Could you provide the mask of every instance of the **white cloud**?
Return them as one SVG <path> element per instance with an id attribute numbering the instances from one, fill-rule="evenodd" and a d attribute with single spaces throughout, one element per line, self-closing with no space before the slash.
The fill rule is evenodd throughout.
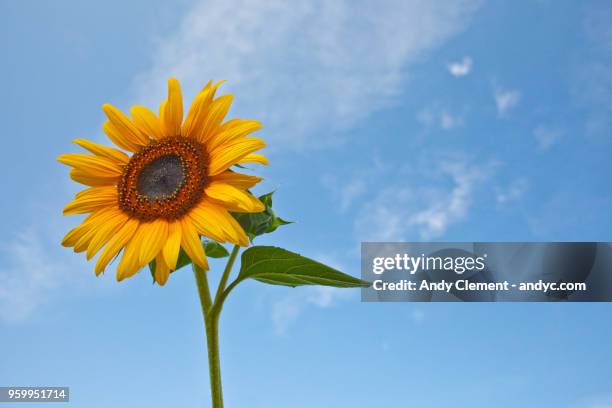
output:
<path id="1" fill-rule="evenodd" d="M 275 334 L 280 335 L 285 335 L 293 323 L 309 308 L 313 307 L 321 309 L 327 309 L 335 306 L 340 302 L 344 301 L 359 294 L 354 290 L 322 286 L 310 286 L 295 289 L 283 297 L 272 302 L 271 316 Z M 345 272 L 349 272 L 347 268 L 341 265 L 335 255 L 323 254 L 313 257 L 325 264 Z"/>
<path id="2" fill-rule="evenodd" d="M 424 125 L 430 127 L 438 127 L 443 130 L 451 130 L 464 125 L 463 117 L 449 113 L 448 110 L 431 108 L 426 108 L 421 110 L 417 114 L 417 120 Z"/>
<path id="3" fill-rule="evenodd" d="M 352 165 L 344 170 L 344 174 L 340 175 L 341 171 L 336 167 L 333 173 L 324 174 L 321 180 L 322 185 L 329 191 L 337 204 L 340 212 L 345 212 L 355 204 L 358 199 L 368 192 L 368 185 L 378 181 L 379 175 L 392 169 L 386 161 L 375 153 L 372 153 L 371 162 L 364 168 L 355 169 Z"/>
<path id="4" fill-rule="evenodd" d="M 296 2 L 234 0 L 230 1 L 198 1 L 183 19 L 176 33 L 162 40 L 154 55 L 152 68 L 138 77 L 135 82 L 136 91 L 143 102 L 159 101 L 165 90 L 165 78 L 172 75 L 177 76 L 191 93 L 200 87 L 210 78 L 229 80 L 225 90 L 235 90 L 239 95 L 236 106 L 239 116 L 259 118 L 266 126 L 266 139 L 273 142 L 273 146 L 315 147 L 338 142 L 337 130 L 349 126 L 388 105 L 401 92 L 411 65 L 420 61 L 424 55 L 464 28 L 470 17 L 479 6 L 479 0 L 443 1 L 432 2 L 422 0 L 355 3 L 348 0 L 329 2 L 315 0 Z"/>
<path id="5" fill-rule="evenodd" d="M 447 112 L 443 111 L 441 115 L 440 120 L 440 127 L 445 130 L 450 130 L 457 127 L 462 125 L 464 120 L 460 117 L 451 115 Z"/>
<path id="6" fill-rule="evenodd" d="M 517 201 L 517 200 L 521 199 L 526 192 L 528 188 L 528 184 L 527 180 L 523 179 L 518 179 L 511 183 L 508 187 L 504 189 L 500 188 L 497 189 L 496 199 L 499 204 L 504 204 Z"/>
<path id="7" fill-rule="evenodd" d="M 349 208 L 355 199 L 360 196 L 366 192 L 366 187 L 364 181 L 360 179 L 356 179 L 349 182 L 341 188 L 340 193 L 340 204 L 341 210 L 345 210 Z"/>
<path id="8" fill-rule="evenodd" d="M 521 97 L 521 93 L 516 90 L 506 90 L 498 88 L 494 92 L 494 96 L 496 104 L 497 110 L 499 116 L 503 116 L 509 112 L 513 108 L 517 106 L 520 101 Z"/>
<path id="9" fill-rule="evenodd" d="M 585 109 L 586 114 L 584 132 L 585 136 L 595 140 L 599 139 L 608 140 L 612 126 L 612 28 L 609 23 L 612 16 L 612 10 L 606 2 L 599 2 L 588 6 L 583 23 L 584 34 L 587 39 L 585 46 L 588 58 L 582 60 L 572 81 L 573 85 L 572 92 L 576 98 L 579 105 Z"/>
<path id="10" fill-rule="evenodd" d="M 534 129 L 533 133 L 538 145 L 541 150 L 548 150 L 560 141 L 564 133 L 559 129 L 540 125 Z"/>
<path id="11" fill-rule="evenodd" d="M 424 125 L 429 126 L 433 126 L 436 122 L 436 111 L 435 113 L 432 109 L 426 108 L 421 110 L 417 113 L 416 118 L 418 121 Z"/>
<path id="12" fill-rule="evenodd" d="M 349 294 L 348 290 L 340 288 L 329 287 L 323 286 L 314 286 L 306 298 L 308 302 L 321 308 L 327 308 L 331 307 L 338 301 L 347 298 Z"/>
<path id="13" fill-rule="evenodd" d="M 412 311 L 411 316 L 412 320 L 416 323 L 420 323 L 424 321 L 426 317 L 425 313 L 421 310 L 420 309 L 416 309 Z"/>
<path id="14" fill-rule="evenodd" d="M 7 265 L 3 265 L 0 271 L 0 316 L 3 320 L 12 321 L 21 320 L 32 312 L 40 303 L 44 302 L 44 294 L 56 285 L 54 266 L 47 262 L 47 257 L 36 235 L 30 231 L 21 234 L 1 250 L 9 261 Z"/>
<path id="15" fill-rule="evenodd" d="M 0 267 L 0 319 L 13 322 L 22 320 L 28 317 L 38 308 L 47 302 L 57 289 L 64 286 L 69 279 L 76 279 L 70 276 L 70 272 L 73 265 L 69 257 L 70 253 L 62 254 L 66 250 L 60 247 L 58 242 L 54 242 L 45 232 L 38 229 L 28 228 L 16 236 L 1 247 L 3 263 Z"/>
<path id="16" fill-rule="evenodd" d="M 358 177 L 351 179 L 343 179 L 342 182 L 328 175 L 329 176 L 324 177 L 323 184 L 328 188 L 337 199 L 339 204 L 339 208 L 341 212 L 348 210 L 353 204 L 357 198 L 363 195 L 367 190 L 365 179 Z"/>
<path id="17" fill-rule="evenodd" d="M 300 316 L 304 312 L 310 307 L 325 309 L 333 307 L 339 302 L 356 295 L 354 290 L 321 286 L 311 286 L 303 288 L 299 288 L 285 296 L 273 302 L 272 305 L 271 316 L 275 334 L 280 335 L 285 335 L 291 326 Z"/>
<path id="18" fill-rule="evenodd" d="M 423 169 L 424 173 L 438 172 L 441 176 L 437 184 L 428 180 L 426 184 L 415 185 L 409 181 L 400 185 L 388 186 L 379 191 L 372 200 L 364 205 L 355 224 L 359 240 L 390 241 L 406 240 L 408 236 L 417 232 L 421 239 L 429 239 L 442 236 L 451 225 L 464 220 L 467 216 L 477 190 L 490 178 L 496 166 L 495 163 L 479 165 L 460 160 L 440 160 L 439 168 L 434 168 L 430 165 L 427 169 Z"/>
<path id="19" fill-rule="evenodd" d="M 277 335 L 285 335 L 290 325 L 298 318 L 302 311 L 304 304 L 301 298 L 294 296 L 288 296 L 276 302 L 272 305 L 272 321 L 274 326 L 274 330 Z"/>
<path id="20" fill-rule="evenodd" d="M 22 322 L 35 315 L 46 313 L 45 306 L 51 304 L 68 291 L 71 295 L 85 293 L 101 287 L 93 272 L 93 265 L 86 261 L 83 254 L 74 254 L 72 250 L 61 246 L 61 239 L 70 228 L 78 223 L 77 217 L 70 219 L 58 218 L 58 210 L 62 204 L 56 200 L 47 201 L 43 207 L 39 203 L 27 205 L 26 211 L 36 215 L 36 221 L 30 225 L 26 225 L 17 233 L 8 236 L 6 240 L 0 244 L 0 320 L 10 322 Z M 105 279 L 111 285 L 104 285 L 105 290 L 118 287 L 114 282 L 114 275 Z"/>
<path id="21" fill-rule="evenodd" d="M 454 185 L 448 194 L 435 199 L 425 208 L 413 215 L 412 219 L 412 223 L 420 228 L 422 238 L 426 239 L 429 238 L 442 235 L 446 230 L 450 224 L 460 221 L 466 216 L 468 210 L 471 205 L 475 186 L 488 178 L 488 175 L 481 169 L 476 167 L 470 168 L 463 164 L 445 165 L 442 170 L 452 179 Z"/>
<path id="22" fill-rule="evenodd" d="M 447 68 L 451 75 L 458 77 L 466 76 L 470 73 L 472 68 L 473 62 L 472 58 L 466 55 L 461 61 L 453 62 L 447 65 Z"/>

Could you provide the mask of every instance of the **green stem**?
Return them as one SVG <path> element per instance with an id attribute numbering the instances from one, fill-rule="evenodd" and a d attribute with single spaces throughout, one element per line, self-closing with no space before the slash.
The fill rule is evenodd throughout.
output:
<path id="1" fill-rule="evenodd" d="M 223 403 L 219 346 L 219 319 L 223 303 L 227 295 L 225 289 L 234 263 L 240 249 L 236 244 L 233 248 L 221 278 L 216 292 L 214 301 L 212 301 L 206 271 L 194 264 L 194 270 L 205 324 L 209 367 L 212 403 L 212 408 L 223 408 Z"/>
<path id="2" fill-rule="evenodd" d="M 227 289 L 223 291 L 219 297 L 218 302 L 217 300 L 216 305 L 223 305 L 224 302 L 229 293 L 242 281 L 238 278 L 232 282 L 227 288 Z"/>
<path id="3" fill-rule="evenodd" d="M 211 297 L 209 287 L 206 271 L 200 267 L 192 263 L 194 273 L 196 280 L 198 291 L 199 296 L 201 304 L 203 316 L 206 318 L 207 314 L 210 309 L 212 305 Z"/>
<path id="4" fill-rule="evenodd" d="M 225 289 L 228 280 L 234 263 L 237 256 L 241 247 L 235 244 L 229 257 L 224 271 L 219 284 L 215 297 L 214 303 L 215 305 L 220 304 L 221 295 Z"/>
<path id="5" fill-rule="evenodd" d="M 219 313 L 212 313 L 212 304 L 207 275 L 206 271 L 193 263 L 193 268 L 198 290 L 205 326 L 207 345 L 212 403 L 212 408 L 223 408 L 222 391 L 219 352 L 219 338 L 218 333 Z"/>
<path id="6" fill-rule="evenodd" d="M 207 343 L 209 366 L 209 370 L 211 390 L 212 406 L 214 408 L 223 408 L 223 401 L 221 375 L 219 351 L 219 334 L 218 330 L 219 326 L 219 314 L 213 313 L 205 319 Z"/>

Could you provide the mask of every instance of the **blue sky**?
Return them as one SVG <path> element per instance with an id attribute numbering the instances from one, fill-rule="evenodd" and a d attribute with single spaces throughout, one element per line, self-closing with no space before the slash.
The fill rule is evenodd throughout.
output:
<path id="1" fill-rule="evenodd" d="M 61 209 L 76 190 L 55 156 L 78 149 L 69 142 L 78 136 L 103 141 L 101 105 L 107 101 L 125 109 L 136 102 L 156 106 L 170 76 L 177 76 L 189 97 L 211 78 L 228 80 L 223 90 L 237 95 L 230 115 L 263 120 L 271 165 L 259 171 L 267 178 L 260 192 L 276 189 L 275 205 L 280 215 L 297 222 L 262 240 L 327 262 L 358 276 L 360 242 L 365 240 L 530 241 L 567 240 L 610 240 L 612 191 L 609 179 L 612 144 L 612 6 L 604 1 L 508 1 L 300 2 L 296 4 L 245 1 L 109 2 L 0 2 L 0 40 L 2 51 L 3 184 L 6 198 L 0 202 L 3 238 L 0 248 L 0 385 L 69 385 L 74 407 L 143 406 L 210 406 L 202 323 L 192 273 L 181 269 L 164 288 L 152 286 L 147 272 L 118 285 L 111 274 L 95 279 L 92 265 L 58 245 L 64 233 L 79 220 L 61 217 Z M 245 282 L 231 296 L 222 315 L 222 363 L 227 407 L 436 407 L 459 406 L 612 408 L 612 334 L 609 304 L 361 304 L 358 292 L 314 288 L 286 289 Z"/>

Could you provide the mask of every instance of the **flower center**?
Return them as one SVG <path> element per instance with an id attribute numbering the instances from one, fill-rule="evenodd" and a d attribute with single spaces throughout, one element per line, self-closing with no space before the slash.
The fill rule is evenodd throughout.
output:
<path id="1" fill-rule="evenodd" d="M 139 194 L 151 200 L 156 200 L 165 198 L 173 195 L 182 187 L 185 178 L 184 169 L 181 157 L 177 155 L 160 156 L 144 166 L 137 178 L 136 189 Z"/>
<path id="2" fill-rule="evenodd" d="M 207 158 L 203 148 L 199 143 L 193 140 L 180 137 L 173 137 L 154 142 L 133 155 L 126 167 L 118 185 L 119 201 L 120 208 L 130 216 L 146 221 L 162 218 L 169 220 L 175 220 L 183 216 L 200 201 L 207 183 L 206 173 L 207 163 Z"/>

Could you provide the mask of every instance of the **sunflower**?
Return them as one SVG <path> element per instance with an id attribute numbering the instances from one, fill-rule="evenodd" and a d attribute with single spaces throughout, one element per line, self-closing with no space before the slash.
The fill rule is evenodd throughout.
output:
<path id="1" fill-rule="evenodd" d="M 99 253 L 95 267 L 96 276 L 103 273 L 112 259 L 121 253 L 116 272 L 118 282 L 132 276 L 154 259 L 156 266 L 154 277 L 156 282 L 164 286 L 175 267 L 181 247 L 196 265 L 208 270 L 207 258 L 201 240 L 202 235 L 216 242 L 247 246 L 249 241 L 245 231 L 229 212 L 262 212 L 265 206 L 247 191 L 262 179 L 232 171 L 230 167 L 245 163 L 267 164 L 266 157 L 255 152 L 266 145 L 260 138 L 246 137 L 263 126 L 256 120 L 233 119 L 223 123 L 232 101 L 233 95 L 214 96 L 220 83 L 209 82 L 195 98 L 184 120 L 181 88 L 176 78 L 168 80 L 168 97 L 159 107 L 159 116 L 144 106 L 132 106 L 130 118 L 110 104 L 102 105 L 108 119 L 102 127 L 105 133 L 120 150 L 83 139 L 73 141 L 92 154 L 64 154 L 57 160 L 71 167 L 70 178 L 86 186 L 64 209 L 64 215 L 88 214 L 82 223 L 68 233 L 61 243 L 77 252 L 85 252 L 88 261 Z"/>

